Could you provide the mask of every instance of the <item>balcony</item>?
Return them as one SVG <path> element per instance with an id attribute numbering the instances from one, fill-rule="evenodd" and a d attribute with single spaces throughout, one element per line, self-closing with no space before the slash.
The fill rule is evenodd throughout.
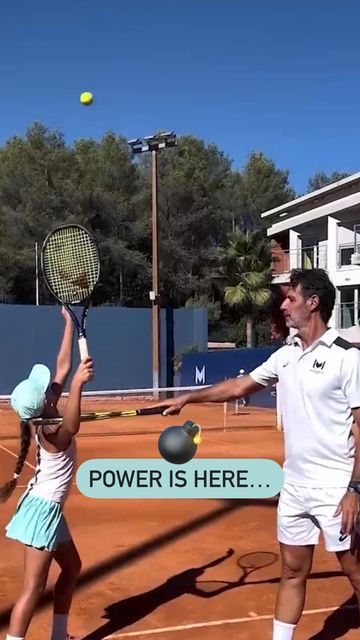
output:
<path id="1" fill-rule="evenodd" d="M 342 303 L 335 306 L 335 324 L 336 328 L 341 329 L 347 329 L 353 326 L 359 326 L 360 310 L 357 304 L 346 303 Z"/>
<path id="2" fill-rule="evenodd" d="M 313 268 L 327 268 L 327 245 L 312 245 L 314 246 L 304 247 L 293 250 L 283 250 L 276 247 L 272 250 L 272 268 L 274 277 L 280 276 L 284 274 L 289 273 L 291 269 L 298 268 L 308 269 Z"/>

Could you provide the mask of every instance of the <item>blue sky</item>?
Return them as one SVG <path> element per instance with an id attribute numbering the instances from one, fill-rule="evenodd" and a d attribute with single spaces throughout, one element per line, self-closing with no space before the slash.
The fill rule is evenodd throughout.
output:
<path id="1" fill-rule="evenodd" d="M 360 123 L 360 6 L 357 0 L 252 0 L 93 0 L 2 0 L 0 32 L 0 145 L 15 134 L 23 135 L 28 125 L 37 119 L 52 128 L 60 129 L 69 143 L 80 137 L 100 138 L 108 129 L 131 138 L 150 134 L 159 129 L 175 130 L 178 135 L 190 134 L 214 143 L 233 160 L 233 168 L 241 168 L 251 150 L 263 151 L 281 168 L 290 169 L 290 181 L 298 193 L 305 192 L 309 176 L 320 170 L 356 172 L 360 169 L 359 145 Z M 91 108 L 81 107 L 78 94 L 86 90 L 93 91 L 95 102 Z"/>

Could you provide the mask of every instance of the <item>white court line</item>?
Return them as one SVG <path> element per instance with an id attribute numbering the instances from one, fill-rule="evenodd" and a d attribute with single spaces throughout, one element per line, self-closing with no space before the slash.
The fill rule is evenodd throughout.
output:
<path id="1" fill-rule="evenodd" d="M 18 455 L 13 452 L 2 445 L 0 445 L 0 448 L 17 459 L 18 457 Z M 31 468 L 31 469 L 35 470 L 35 467 L 31 464 L 28 462 L 26 460 L 24 464 Z"/>
<path id="2" fill-rule="evenodd" d="M 218 626 L 229 624 L 238 624 L 257 621 L 269 620 L 273 620 L 273 614 L 269 615 L 260 615 L 256 617 L 252 616 L 240 618 L 219 620 L 204 622 L 168 627 L 143 630 L 108 635 L 102 640 L 118 639 L 123 638 L 147 636 L 147 635 L 167 633 L 183 631 L 199 628 Z M 302 615 L 311 615 L 332 612 L 338 609 L 340 607 L 329 607 L 319 609 L 305 610 Z M 341 609 L 353 609 L 357 608 L 357 605 L 348 605 Z"/>
<path id="3" fill-rule="evenodd" d="M 233 446 L 244 447 L 243 443 L 240 443 L 228 441 L 224 441 L 212 438 L 208 438 L 208 443 L 215 443 L 223 445 L 229 447 L 230 444 L 233 448 Z M 268 449 L 260 449 L 256 447 L 256 451 L 261 455 L 269 454 L 268 453 Z"/>

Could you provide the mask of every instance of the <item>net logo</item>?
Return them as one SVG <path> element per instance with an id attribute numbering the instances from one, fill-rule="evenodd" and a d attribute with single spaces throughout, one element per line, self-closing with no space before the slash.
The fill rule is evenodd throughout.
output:
<path id="1" fill-rule="evenodd" d="M 205 374 L 206 376 L 205 369 L 205 364 L 200 371 L 196 365 L 195 370 L 195 383 L 198 384 L 205 384 Z"/>

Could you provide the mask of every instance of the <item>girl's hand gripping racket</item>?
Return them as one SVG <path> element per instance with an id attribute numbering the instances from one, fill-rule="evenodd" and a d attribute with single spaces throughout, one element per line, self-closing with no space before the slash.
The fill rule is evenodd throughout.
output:
<path id="1" fill-rule="evenodd" d="M 45 282 L 52 295 L 68 310 L 77 331 L 80 355 L 82 361 L 88 356 L 86 333 L 86 321 L 88 312 L 92 299 L 94 291 L 98 283 L 100 274 L 100 262 L 98 250 L 94 240 L 88 231 L 82 226 L 75 224 L 68 224 L 56 228 L 49 233 L 44 241 L 41 253 L 41 267 Z M 83 311 L 79 321 L 71 306 L 83 304 Z"/>

